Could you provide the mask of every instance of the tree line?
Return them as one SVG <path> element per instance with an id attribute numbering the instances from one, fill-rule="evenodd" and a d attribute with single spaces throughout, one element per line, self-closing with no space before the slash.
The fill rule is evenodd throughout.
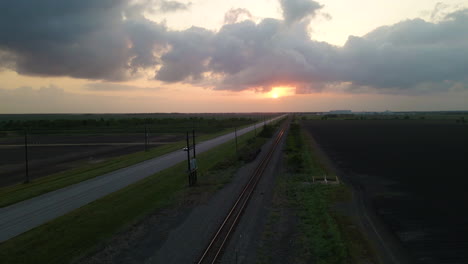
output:
<path id="1" fill-rule="evenodd" d="M 9 120 L 0 122 L 0 130 L 7 131 L 15 131 L 32 130 L 36 132 L 45 131 L 51 132 L 55 131 L 59 132 L 69 130 L 86 131 L 109 130 L 137 131 L 141 132 L 147 128 L 154 132 L 184 132 L 188 129 L 195 129 L 199 131 L 208 133 L 230 128 L 244 126 L 255 121 L 251 118 L 241 117 L 237 118 L 235 117 L 219 119 L 214 118 L 194 117 L 188 117 L 186 118 L 117 118 L 81 119 L 29 120 Z"/>

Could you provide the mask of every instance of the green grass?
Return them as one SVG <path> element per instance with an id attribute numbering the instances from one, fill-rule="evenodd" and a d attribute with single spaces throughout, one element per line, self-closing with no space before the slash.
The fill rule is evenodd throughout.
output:
<path id="1" fill-rule="evenodd" d="M 290 198 L 293 205 L 297 210 L 300 221 L 299 229 L 301 230 L 299 238 L 301 260 L 313 260 L 314 263 L 322 264 L 347 263 L 349 255 L 347 247 L 337 223 L 329 210 L 330 205 L 334 202 L 330 197 L 334 192 L 338 192 L 343 190 L 344 186 L 337 185 L 311 184 L 313 176 L 320 177 L 327 174 L 324 166 L 317 161 L 313 156 L 310 142 L 305 137 L 299 124 L 293 122 L 287 141 L 287 168 L 290 174 L 287 178 L 286 184 L 288 190 L 294 194 Z"/>
<path id="2" fill-rule="evenodd" d="M 169 144 L 154 148 L 147 152 L 143 151 L 124 155 L 117 157 L 95 164 L 91 164 L 68 170 L 57 173 L 34 180 L 27 184 L 18 184 L 0 188 L 0 208 L 55 190 L 89 179 L 126 167 L 169 153 L 173 151 L 179 150 L 186 145 L 185 141 L 180 141 L 176 143 Z M 196 139 L 198 143 L 233 131 L 235 129 L 230 129 L 211 134 L 207 134 L 200 136 Z"/>
<path id="3" fill-rule="evenodd" d="M 347 247 L 337 223 L 330 212 L 329 207 L 333 201 L 329 197 L 331 193 L 338 191 L 343 186 L 337 186 L 318 184 L 306 186 L 301 186 L 293 183 L 291 187 L 295 189 L 296 196 L 294 201 L 299 209 L 300 228 L 303 232 L 301 237 L 302 243 L 302 249 L 307 260 L 313 258 L 315 263 L 321 264 L 344 263 L 348 263 L 349 255 Z"/>
<path id="4" fill-rule="evenodd" d="M 454 111 L 450 112 L 442 111 L 436 111 L 434 112 L 397 112 L 389 114 L 376 113 L 372 114 L 353 113 L 349 114 L 331 114 L 327 113 L 321 114 L 317 114 L 307 113 L 298 115 L 301 120 L 438 120 L 455 121 L 464 123 L 468 122 L 468 111 Z"/>
<path id="5" fill-rule="evenodd" d="M 310 147 L 312 143 L 310 138 L 298 123 L 292 123 L 290 129 L 291 136 L 287 137 L 286 150 L 286 159 L 288 170 L 296 174 L 302 174 L 306 181 L 321 180 L 325 178 L 333 181 L 337 179 L 337 176 L 327 170 L 325 165 L 317 158 L 314 149 Z"/>
<path id="6" fill-rule="evenodd" d="M 310 140 L 305 134 L 298 123 L 292 123 L 286 142 L 285 154 L 286 172 L 279 176 L 275 189 L 274 202 L 278 210 L 282 208 L 292 208 L 297 215 L 299 222 L 293 255 L 295 263 L 341 264 L 348 263 L 361 263 L 365 260 L 375 260 L 372 249 L 365 238 L 354 223 L 348 217 L 337 212 L 333 208 L 336 204 L 349 202 L 352 198 L 350 190 L 343 184 L 332 184 L 312 183 L 312 176 L 325 175 L 336 176 L 327 172 L 327 168 L 320 162 L 312 147 Z M 269 263 L 271 260 L 267 254 L 269 241 L 266 239 L 267 248 L 260 248 L 260 263 Z M 270 214 L 266 230 L 271 233 L 275 222 L 279 221 L 275 215 L 278 213 L 274 211 Z"/>
<path id="7" fill-rule="evenodd" d="M 191 192 L 212 192 L 228 181 L 229 178 L 242 163 L 235 152 L 235 144 L 233 140 L 197 156 L 199 167 L 199 186 L 192 188 L 187 188 L 186 162 L 182 162 L 173 167 L 153 175 L 112 194 L 91 203 L 63 216 L 0 244 L 0 258 L 3 263 L 68 263 L 88 253 L 112 237 L 116 232 L 136 223 L 146 216 L 164 207 L 176 205 L 183 196 Z M 238 137 L 238 145 L 241 150 L 252 143 L 253 132 Z M 267 140 L 258 137 L 252 144 L 260 145 Z"/>

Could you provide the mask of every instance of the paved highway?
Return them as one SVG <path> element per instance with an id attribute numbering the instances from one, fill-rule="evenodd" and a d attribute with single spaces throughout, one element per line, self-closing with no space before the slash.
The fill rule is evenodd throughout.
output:
<path id="1" fill-rule="evenodd" d="M 184 151 L 175 151 L 159 157 L 91 179 L 17 203 L 7 207 L 0 208 L 0 243 L 60 216 L 100 198 L 165 169 L 185 160 L 188 157 Z M 233 132 L 197 144 L 197 153 L 201 153 L 230 140 L 236 137 Z M 255 126 L 250 126 L 237 131 L 238 136 L 253 130 Z M 268 123 L 282 117 L 282 116 L 266 121 Z M 255 125 L 258 127 L 264 123 L 262 122 Z"/>
<path id="2" fill-rule="evenodd" d="M 143 142 L 104 142 L 100 143 L 51 143 L 47 144 L 28 143 L 28 148 L 31 147 L 53 147 L 74 146 L 132 146 L 145 145 L 145 143 Z M 24 144 L 1 144 L 0 148 L 24 148 Z M 149 142 L 150 145 L 161 145 L 172 144 L 176 142 Z"/>

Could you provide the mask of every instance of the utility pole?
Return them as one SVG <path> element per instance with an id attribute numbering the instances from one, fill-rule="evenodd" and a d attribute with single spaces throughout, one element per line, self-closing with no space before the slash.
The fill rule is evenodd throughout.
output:
<path id="1" fill-rule="evenodd" d="M 145 125 L 145 152 L 148 151 L 148 132 L 147 125 Z"/>
<path id="2" fill-rule="evenodd" d="M 27 129 L 25 129 L 24 133 L 24 137 L 25 155 L 25 162 L 26 178 L 24 182 L 25 183 L 29 183 L 30 181 L 29 173 L 28 158 L 28 142 L 27 133 Z"/>
<path id="3" fill-rule="evenodd" d="M 193 185 L 192 181 L 192 177 L 191 175 L 192 173 L 190 161 L 190 148 L 189 137 L 189 133 L 187 130 L 186 135 L 187 152 L 188 171 L 189 181 L 189 186 L 191 186 Z"/>
<path id="4" fill-rule="evenodd" d="M 256 123 L 254 123 L 254 132 L 255 138 L 257 136 L 256 129 Z"/>
<path id="5" fill-rule="evenodd" d="M 196 166 L 192 169 L 194 169 L 193 176 L 193 184 L 196 184 L 197 182 L 197 175 L 196 158 L 196 150 L 195 135 L 195 131 L 193 128 L 192 133 L 193 154 L 194 166 Z"/>
<path id="6" fill-rule="evenodd" d="M 237 128 L 235 128 L 235 141 L 236 153 L 238 156 L 238 149 L 237 134 Z"/>

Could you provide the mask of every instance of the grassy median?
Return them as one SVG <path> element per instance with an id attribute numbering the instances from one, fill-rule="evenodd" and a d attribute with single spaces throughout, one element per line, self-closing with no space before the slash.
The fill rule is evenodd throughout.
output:
<path id="1" fill-rule="evenodd" d="M 186 192 L 190 192 L 192 188 L 187 188 L 186 162 L 181 162 L 175 166 L 153 175 L 114 193 L 93 202 L 74 211 L 0 244 L 0 258 L 3 263 L 67 263 L 89 252 L 98 245 L 110 239 L 116 232 L 136 223 L 151 213 L 166 207 L 176 205 L 180 197 Z M 204 186 L 195 187 L 203 191 L 209 189 L 213 191 L 226 181 L 226 173 L 219 173 L 227 170 L 234 174 L 235 169 L 246 161 L 235 152 L 235 142 L 232 140 L 197 156 L 199 167 L 199 180 Z M 262 137 L 255 137 L 253 131 L 238 137 L 238 147 L 241 152 L 255 152 L 256 148 L 264 144 L 268 138 Z M 207 183 L 207 178 L 213 179 L 213 175 L 222 175 L 223 179 L 215 184 Z"/>

